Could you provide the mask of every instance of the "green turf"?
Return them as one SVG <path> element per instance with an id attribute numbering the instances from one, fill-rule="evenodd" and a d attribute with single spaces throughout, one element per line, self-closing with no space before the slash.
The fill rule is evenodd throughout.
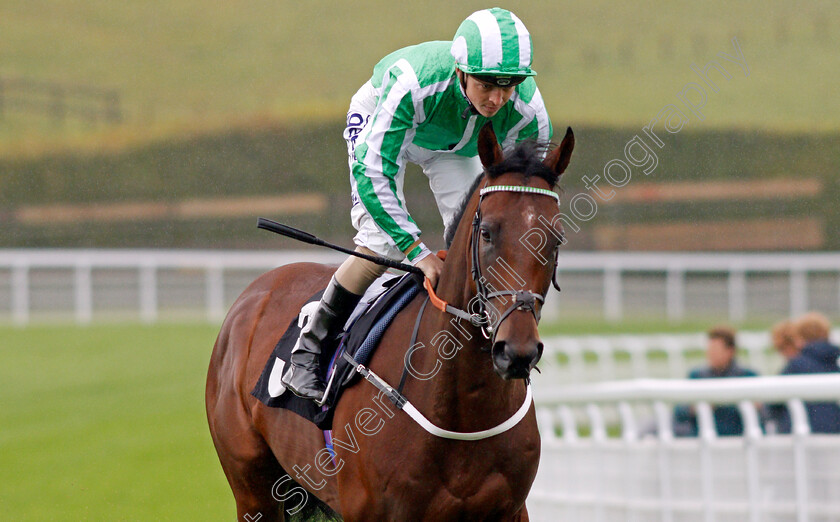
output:
<path id="1" fill-rule="evenodd" d="M 34 326 L 23 328 L 0 325 L 0 519 L 17 521 L 138 520 L 233 520 L 234 502 L 215 454 L 205 419 L 203 396 L 206 367 L 218 327 L 205 324 L 164 324 L 152 326 L 119 324 L 87 326 Z M 655 321 L 608 324 L 600 321 L 569 321 L 543 325 L 542 335 L 635 332 L 696 332 L 707 328 L 706 324 L 683 323 L 674 325 Z M 753 328 L 767 326 L 759 323 L 746 325 Z"/>
<path id="2" fill-rule="evenodd" d="M 721 323 L 720 318 L 697 319 L 671 322 L 660 319 L 638 319 L 612 322 L 601 319 L 585 318 L 572 318 L 548 323 L 544 321 L 540 326 L 540 332 L 543 336 L 566 335 L 580 335 L 601 334 L 605 335 L 624 334 L 684 333 L 704 332 L 713 326 Z M 772 321 L 757 319 L 750 319 L 737 325 L 738 329 L 745 330 L 769 330 L 773 323 Z"/>
<path id="3" fill-rule="evenodd" d="M 121 326 L 0 328 L 0 471 L 0 519 L 17 521 L 78 520 L 232 520 L 235 516 L 233 500 L 213 449 L 205 417 L 203 401 L 204 378 L 217 327 L 205 325 L 172 325 L 164 326 Z"/>
<path id="4" fill-rule="evenodd" d="M 125 125 L 119 133 L 178 133 L 186 126 L 211 127 L 250 118 L 278 118 L 297 121 L 341 117 L 352 94 L 369 76 L 375 61 L 396 48 L 431 39 L 449 40 L 463 17 L 488 3 L 476 0 L 455 3 L 441 0 L 398 3 L 382 0 L 363 2 L 294 1 L 211 3 L 194 0 L 149 0 L 144 2 L 21 0 L 4 3 L 0 26 L 0 44 L 4 50 L 1 74 L 120 89 Z M 641 125 L 650 120 L 667 103 L 678 103 L 677 94 L 687 83 L 699 81 L 690 68 L 692 63 L 702 66 L 722 52 L 733 54 L 731 39 L 737 36 L 751 73 L 747 78 L 734 63 L 723 62 L 734 76 L 728 81 L 720 78 L 720 92 L 709 94 L 703 122 L 693 118 L 691 126 L 821 130 L 840 128 L 840 104 L 836 103 L 835 87 L 840 81 L 838 54 L 840 14 L 833 1 L 791 2 L 660 1 L 641 4 L 600 0 L 560 4 L 545 0 L 512 6 L 534 35 L 536 67 L 544 97 L 554 117 L 573 124 Z M 95 126 L 73 121 L 58 127 L 44 117 L 8 115 L 0 131 L 3 140 L 21 144 L 47 136 L 59 139 L 97 131 Z M 120 140 L 111 129 L 98 128 L 104 141 Z"/>

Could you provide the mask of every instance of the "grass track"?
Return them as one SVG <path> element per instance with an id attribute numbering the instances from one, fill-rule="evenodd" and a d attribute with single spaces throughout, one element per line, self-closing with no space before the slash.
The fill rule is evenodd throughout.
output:
<path id="1" fill-rule="evenodd" d="M 84 520 L 131 521 L 233 520 L 233 500 L 214 451 L 205 420 L 203 397 L 205 373 L 218 326 L 203 324 L 166 324 L 153 326 L 121 325 L 0 327 L 0 479 L 0 519 L 20 521 Z M 655 321 L 609 325 L 596 321 L 572 320 L 543 326 L 543 335 L 677 331 L 697 332 L 706 328 L 708 324 L 690 323 L 671 325 Z M 755 323 L 741 326 L 758 329 L 767 325 Z"/>
<path id="2" fill-rule="evenodd" d="M 203 389 L 207 365 L 217 329 L 213 325 L 171 325 L 163 326 L 123 326 L 0 328 L 0 443 L 0 519 L 22 521 L 75 520 L 230 520 L 235 517 L 232 498 L 215 454 L 205 421 Z"/>
<path id="3" fill-rule="evenodd" d="M 713 317 L 676 322 L 668 322 L 662 319 L 643 318 L 620 322 L 607 322 L 602 319 L 582 318 L 571 317 L 557 322 L 543 322 L 540 326 L 541 336 L 604 334 L 602 335 L 625 334 L 685 333 L 704 332 L 714 325 L 727 323 Z M 750 319 L 737 325 L 738 330 L 768 330 L 772 325 L 771 321 L 759 319 Z"/>

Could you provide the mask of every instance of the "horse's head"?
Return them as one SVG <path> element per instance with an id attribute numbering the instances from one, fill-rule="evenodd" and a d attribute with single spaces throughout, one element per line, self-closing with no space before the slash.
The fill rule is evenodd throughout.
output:
<path id="1" fill-rule="evenodd" d="M 574 145 L 574 136 L 570 127 L 560 145 L 541 160 L 544 149 L 527 143 L 519 146 L 505 158 L 490 123 L 480 130 L 478 142 L 479 155 L 485 169 L 472 226 L 470 244 L 473 281 L 481 312 L 486 318 L 485 332 L 490 338 L 494 370 L 505 379 L 527 378 L 541 357 L 543 345 L 539 338 L 537 326 L 543 301 L 554 275 L 557 251 L 561 241 L 556 229 L 550 231 L 550 224 L 558 222 L 559 198 L 553 191 L 560 176 L 568 166 Z M 537 249 L 526 238 L 536 230 L 544 240 Z"/>

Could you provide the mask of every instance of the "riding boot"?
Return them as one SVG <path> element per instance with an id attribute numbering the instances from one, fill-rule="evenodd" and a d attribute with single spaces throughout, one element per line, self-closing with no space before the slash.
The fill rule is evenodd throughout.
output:
<path id="1" fill-rule="evenodd" d="M 341 332 L 344 325 L 360 300 L 362 296 L 351 293 L 339 284 L 333 276 L 330 281 L 316 309 L 302 329 L 297 343 L 293 349 L 290 357 L 291 367 L 282 377 L 282 383 L 297 396 L 320 402 L 325 392 L 325 385 L 320 375 L 320 356 L 323 343 L 333 339 Z"/>

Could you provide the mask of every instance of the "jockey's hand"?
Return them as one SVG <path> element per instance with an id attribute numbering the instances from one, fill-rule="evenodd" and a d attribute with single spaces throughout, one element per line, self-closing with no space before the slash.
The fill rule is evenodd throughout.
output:
<path id="1" fill-rule="evenodd" d="M 417 262 L 416 266 L 422 270 L 426 278 L 429 279 L 433 288 L 437 286 L 438 279 L 443 268 L 443 261 L 436 255 L 432 254 L 427 256 L 418 262 Z"/>

